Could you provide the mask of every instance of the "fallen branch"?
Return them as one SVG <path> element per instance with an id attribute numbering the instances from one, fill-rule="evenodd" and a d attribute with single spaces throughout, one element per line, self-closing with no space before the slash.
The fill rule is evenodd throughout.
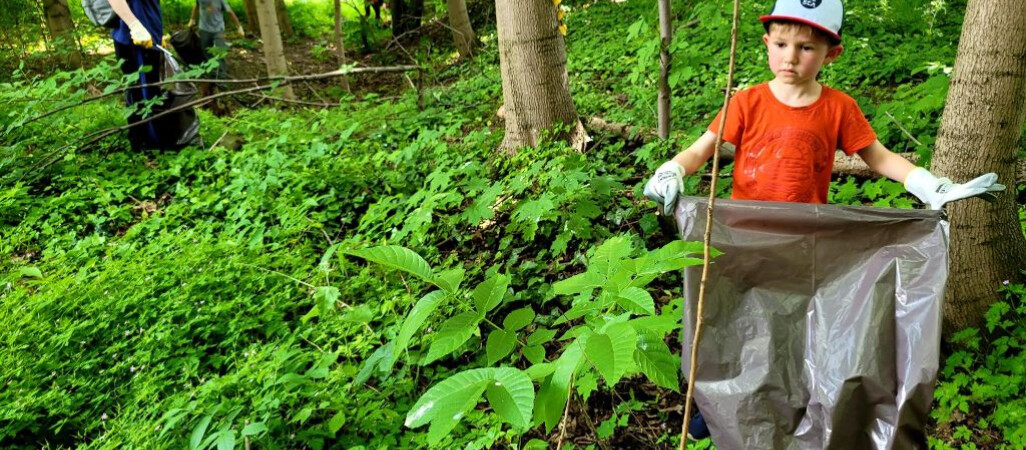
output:
<path id="1" fill-rule="evenodd" d="M 342 69 L 316 74 L 268 77 L 245 79 L 171 79 L 158 82 L 134 85 L 121 88 L 89 98 L 79 102 L 57 108 L 27 120 L 23 124 L 31 123 L 66 110 L 126 92 L 131 89 L 147 87 L 154 87 L 177 83 L 203 83 L 226 84 L 247 84 L 271 81 L 283 81 L 287 84 L 292 82 L 313 80 L 364 73 L 378 73 L 420 71 L 421 67 L 417 65 L 401 65 L 397 66 L 359 67 Z"/>

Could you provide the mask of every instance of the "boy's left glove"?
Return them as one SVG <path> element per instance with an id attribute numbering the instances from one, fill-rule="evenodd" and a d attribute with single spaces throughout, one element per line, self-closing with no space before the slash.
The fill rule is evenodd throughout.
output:
<path id="1" fill-rule="evenodd" d="M 918 167 L 908 174 L 904 183 L 905 188 L 934 210 L 941 209 L 943 205 L 949 202 L 977 196 L 988 201 L 995 201 L 997 192 L 1005 191 L 1005 186 L 997 183 L 997 175 L 993 173 L 983 175 L 963 184 L 953 183 L 949 178 L 937 178 L 924 168 Z"/>
<path id="2" fill-rule="evenodd" d="M 679 195 L 683 190 L 683 178 L 686 174 L 683 166 L 673 160 L 669 160 L 661 165 L 656 171 L 652 178 L 646 184 L 644 188 L 644 195 L 648 198 L 658 203 L 662 204 L 664 214 L 669 215 L 673 213 Z"/>

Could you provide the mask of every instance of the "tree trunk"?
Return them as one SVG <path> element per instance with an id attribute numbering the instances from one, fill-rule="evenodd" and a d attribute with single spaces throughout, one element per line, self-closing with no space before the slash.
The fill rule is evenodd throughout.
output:
<path id="1" fill-rule="evenodd" d="M 53 41 L 57 43 L 58 54 L 66 57 L 67 67 L 77 68 L 82 67 L 82 57 L 79 51 L 73 23 L 71 19 L 67 0 L 41 0 L 48 28 Z"/>
<path id="2" fill-rule="evenodd" d="M 337 54 L 338 64 L 341 66 L 347 63 L 346 58 L 344 38 L 342 26 L 343 22 L 341 8 L 341 0 L 334 0 L 334 39 L 337 44 Z M 351 89 L 348 76 L 341 76 L 341 82 L 345 91 L 351 93 Z"/>
<path id="3" fill-rule="evenodd" d="M 274 0 L 278 25 L 280 33 L 283 37 L 290 37 L 295 33 L 285 5 L 283 0 Z M 257 11 L 256 0 L 242 0 L 246 14 L 248 30 L 261 30 L 260 23 L 260 17 Z"/>
<path id="4" fill-rule="evenodd" d="M 955 202 L 947 205 L 950 221 L 950 269 L 945 307 L 945 334 L 970 326 L 979 326 L 987 309 L 999 296 L 996 292 L 1004 280 L 1022 280 L 1021 270 L 1026 268 L 1026 244 L 1018 221 L 1015 194 L 1015 167 L 1026 111 L 1026 2 L 1019 0 L 969 0 L 953 73 L 932 162 L 933 172 L 961 183 L 987 172 L 997 173 L 1000 181 L 1011 186 L 993 205 L 974 199 Z"/>
<path id="5" fill-rule="evenodd" d="M 448 14 L 450 25 L 452 29 L 454 42 L 459 52 L 460 58 L 464 59 L 472 57 L 473 48 L 476 42 L 476 37 L 471 25 L 465 0 L 447 0 Z"/>
<path id="6" fill-rule="evenodd" d="M 287 63 L 284 54 L 281 36 L 278 26 L 278 21 L 273 19 L 275 15 L 275 0 L 256 0 L 256 6 L 261 28 L 261 38 L 263 42 L 264 56 L 269 76 L 288 76 Z M 284 85 L 284 97 L 290 99 L 296 99 L 290 85 Z"/>
<path id="7" fill-rule="evenodd" d="M 670 0 L 658 0 L 658 5 L 660 25 L 660 74 L 658 82 L 658 96 L 657 100 L 658 122 L 658 136 L 662 139 L 666 139 L 669 135 L 671 124 L 670 116 L 671 112 L 671 94 L 668 80 L 671 64 L 671 57 L 669 51 L 669 47 L 672 40 L 672 22 Z"/>
<path id="8" fill-rule="evenodd" d="M 259 25 L 259 16 L 257 12 L 255 0 L 243 0 L 244 7 L 247 21 L 247 30 L 254 30 L 251 32 L 259 33 L 260 28 Z"/>
<path id="9" fill-rule="evenodd" d="M 500 65 L 506 118 L 505 135 L 500 149 L 512 154 L 523 145 L 533 147 L 538 144 L 541 132 L 550 129 L 559 124 L 567 125 L 570 130 L 561 132 L 556 138 L 567 138 L 575 149 L 583 150 L 588 138 L 576 112 L 569 90 L 564 38 L 558 31 L 557 9 L 550 0 L 496 0 L 496 11 Z"/>
<path id="10" fill-rule="evenodd" d="M 283 37 L 288 38 L 294 36 L 294 31 L 284 0 L 274 0 L 275 3 L 277 19 L 280 32 Z"/>

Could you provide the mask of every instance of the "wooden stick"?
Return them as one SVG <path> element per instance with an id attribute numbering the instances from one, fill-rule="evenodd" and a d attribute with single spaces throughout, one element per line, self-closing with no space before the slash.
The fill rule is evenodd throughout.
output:
<path id="1" fill-rule="evenodd" d="M 269 77 L 234 80 L 204 79 L 174 79 L 151 83 L 133 85 L 88 98 L 80 102 L 55 109 L 32 118 L 22 124 L 27 124 L 44 118 L 62 111 L 125 92 L 131 89 L 144 87 L 159 86 L 182 82 L 228 84 L 246 84 L 267 81 L 283 81 L 287 83 L 298 81 L 315 80 L 339 76 L 363 73 L 385 73 L 392 72 L 421 71 L 421 67 L 417 65 L 399 65 L 401 66 L 357 67 L 316 74 Z"/>
<path id="2" fill-rule="evenodd" d="M 719 154 L 727 119 L 735 69 L 740 0 L 733 0 L 733 19 L 731 31 L 731 43 L 727 83 L 724 94 L 724 99 L 721 118 L 713 155 L 712 176 L 707 212 L 707 221 L 704 236 L 704 255 L 703 266 L 696 311 L 696 319 L 690 359 L 690 363 L 680 444 L 679 449 L 685 450 L 687 441 L 687 430 L 691 412 L 691 406 L 697 368 L 697 355 L 701 334 L 702 318 L 704 311 L 704 304 L 710 259 L 711 238 L 719 162 Z"/>

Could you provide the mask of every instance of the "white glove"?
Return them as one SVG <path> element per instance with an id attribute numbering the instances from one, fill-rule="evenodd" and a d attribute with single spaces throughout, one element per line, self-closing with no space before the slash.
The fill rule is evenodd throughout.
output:
<path id="1" fill-rule="evenodd" d="M 658 203 L 662 203 L 664 215 L 669 215 L 673 213 L 675 208 L 676 202 L 679 195 L 684 190 L 683 181 L 683 177 L 686 175 L 684 167 L 672 160 L 662 164 L 655 172 L 651 179 L 649 179 L 644 188 L 644 195 L 648 198 Z"/>
<path id="2" fill-rule="evenodd" d="M 997 175 L 993 173 L 988 173 L 963 184 L 953 183 L 949 178 L 937 178 L 924 168 L 918 167 L 908 174 L 904 183 L 906 190 L 918 197 L 922 202 L 929 205 L 931 209 L 937 210 L 942 208 L 945 203 L 978 196 L 987 201 L 992 201 L 996 199 L 996 192 L 1005 191 L 1005 186 L 997 183 Z"/>
<path id="3" fill-rule="evenodd" d="M 148 30 L 137 20 L 127 25 L 130 31 L 130 35 L 132 40 L 135 45 L 148 49 L 153 47 L 153 39 Z"/>

